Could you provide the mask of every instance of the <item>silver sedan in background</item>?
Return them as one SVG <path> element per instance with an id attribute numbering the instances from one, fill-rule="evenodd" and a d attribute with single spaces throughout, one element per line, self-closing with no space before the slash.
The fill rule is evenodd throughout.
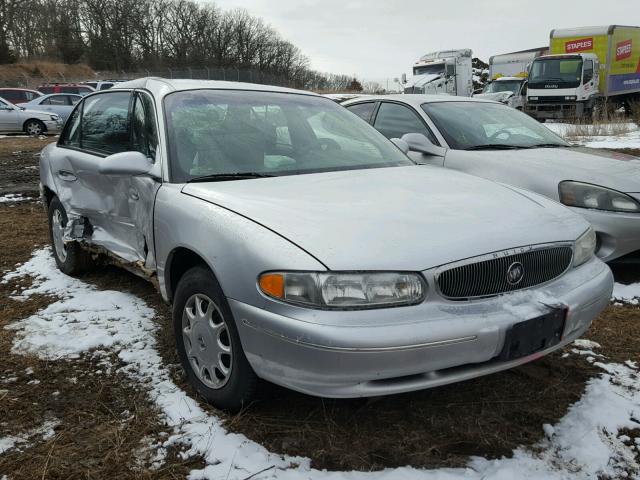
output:
<path id="1" fill-rule="evenodd" d="M 215 406 L 236 410 L 251 400 L 260 378 L 309 394 L 331 397 L 375 396 L 427 388 L 480 376 L 532 361 L 579 338 L 609 301 L 613 283 L 610 269 L 594 256 L 595 236 L 587 221 L 564 207 L 541 196 L 454 171 L 416 165 L 382 135 L 332 101 L 309 92 L 231 82 L 141 79 L 84 97 L 69 119 L 58 143 L 47 146 L 40 157 L 40 175 L 56 263 L 63 272 L 73 274 L 92 266 L 93 254 L 102 254 L 156 282 L 164 299 L 173 304 L 173 323 L 179 356 L 191 384 Z"/>
<path id="2" fill-rule="evenodd" d="M 495 102 L 477 99 L 423 95 L 389 95 L 363 98 L 343 102 L 345 107 L 370 123 L 388 138 L 403 138 L 404 142 L 396 142 L 418 163 L 446 167 L 529 190 L 559 201 L 584 217 L 594 226 L 597 236 L 597 256 L 608 262 L 613 260 L 640 263 L 640 159 L 623 154 L 572 146 L 550 130 L 525 114 Z"/>
<path id="3" fill-rule="evenodd" d="M 50 112 L 59 115 L 63 123 L 67 119 L 74 107 L 82 98 L 82 96 L 77 94 L 47 94 L 49 95 L 44 95 L 22 105 L 21 106 L 27 109 Z"/>
<path id="4" fill-rule="evenodd" d="M 16 133 L 23 132 L 29 135 L 54 134 L 58 133 L 62 127 L 63 123 L 59 115 L 52 113 L 29 109 L 22 106 L 17 106 L 0 98 L 0 132 L 7 133 Z"/>

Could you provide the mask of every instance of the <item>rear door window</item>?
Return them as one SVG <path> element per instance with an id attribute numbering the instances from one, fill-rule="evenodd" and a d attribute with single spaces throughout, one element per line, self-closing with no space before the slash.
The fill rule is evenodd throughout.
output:
<path id="1" fill-rule="evenodd" d="M 434 136 L 417 114 L 408 107 L 396 103 L 382 102 L 375 119 L 374 127 L 389 139 L 396 138 L 401 138 L 404 134 L 411 133 L 418 133 L 422 134 L 430 140 L 435 145 L 439 145 Z"/>
<path id="2" fill-rule="evenodd" d="M 354 105 L 350 105 L 346 107 L 349 111 L 355 114 L 364 120 L 368 122 L 371 120 L 372 115 L 375 108 L 375 102 L 368 102 Z"/>

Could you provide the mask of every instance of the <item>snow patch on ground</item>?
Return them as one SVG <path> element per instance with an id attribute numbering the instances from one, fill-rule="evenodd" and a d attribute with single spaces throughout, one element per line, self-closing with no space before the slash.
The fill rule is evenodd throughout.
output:
<path id="1" fill-rule="evenodd" d="M 612 295 L 615 300 L 627 302 L 634 304 L 638 304 L 640 299 L 640 283 L 635 283 L 626 285 L 619 283 L 615 283 L 613 293 Z"/>
<path id="2" fill-rule="evenodd" d="M 140 298 L 120 292 L 102 291 L 58 271 L 48 249 L 36 251 L 31 259 L 6 276 L 5 280 L 26 276 L 34 277 L 33 285 L 20 293 L 22 297 L 37 293 L 53 294 L 61 299 L 30 317 L 16 322 L 7 327 L 16 330 L 13 351 L 49 359 L 74 358 L 90 349 L 106 349 L 117 354 L 126 366 L 122 369 L 133 380 L 148 388 L 150 397 L 162 411 L 170 433 L 167 439 L 158 443 L 148 442 L 144 450 L 157 449 L 152 466 L 158 467 L 164 459 L 164 450 L 173 444 L 184 447 L 183 457 L 200 456 L 207 462 L 204 469 L 191 471 L 190 479 L 219 479 L 266 478 L 322 480 L 398 479 L 463 480 L 526 478 L 531 479 L 595 479 L 606 476 L 617 478 L 638 472 L 633 450 L 617 437 L 617 431 L 626 428 L 639 428 L 636 419 L 640 417 L 640 393 L 637 364 L 630 362 L 624 365 L 595 362 L 607 373 L 590 381 L 583 396 L 556 425 L 543 426 L 546 437 L 535 451 L 517 448 L 510 459 L 489 460 L 482 458 L 471 458 L 467 468 L 424 470 L 405 467 L 375 472 L 329 472 L 310 469 L 310 459 L 277 455 L 242 435 L 226 431 L 217 416 L 206 413 L 196 401 L 175 385 L 156 348 L 154 313 Z M 577 348 L 598 348 L 595 344 L 582 341 Z M 524 302 L 514 302 L 514 308 L 521 313 Z M 552 299 L 537 299 L 546 303 Z"/>
<path id="3" fill-rule="evenodd" d="M 623 124 L 622 127 L 628 129 L 628 133 L 617 135 L 605 135 L 595 136 L 573 137 L 567 140 L 573 143 L 592 148 L 631 148 L 636 149 L 640 148 L 640 127 L 634 123 Z M 565 139 L 567 133 L 574 125 L 566 123 L 550 123 L 548 122 L 544 125 Z"/>
<path id="4" fill-rule="evenodd" d="M 0 454 L 15 448 L 26 448 L 34 441 L 45 441 L 56 435 L 54 430 L 60 423 L 60 421 L 56 419 L 52 420 L 47 420 L 40 426 L 22 434 L 0 438 Z"/>
<path id="5" fill-rule="evenodd" d="M 7 195 L 0 196 L 0 204 L 7 203 L 15 203 L 29 200 L 29 198 L 25 197 L 21 194 L 5 194 Z"/>

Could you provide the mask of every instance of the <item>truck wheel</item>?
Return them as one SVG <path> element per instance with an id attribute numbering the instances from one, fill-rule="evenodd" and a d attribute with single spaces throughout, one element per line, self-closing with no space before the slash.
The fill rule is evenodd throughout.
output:
<path id="1" fill-rule="evenodd" d="M 212 272 L 204 266 L 197 266 L 187 271 L 178 283 L 173 306 L 173 323 L 179 357 L 189 382 L 206 401 L 221 409 L 234 412 L 239 410 L 250 402 L 257 390 L 258 378 L 254 372 L 244 354 L 233 316 L 220 286 Z"/>
<path id="2" fill-rule="evenodd" d="M 64 231 L 67 224 L 68 218 L 65 210 L 57 196 L 54 196 L 49 205 L 48 210 L 49 230 L 54 258 L 59 269 L 64 273 L 68 275 L 75 275 L 87 270 L 94 264 L 89 253 L 83 249 L 77 242 L 64 243 Z"/>
<path id="3" fill-rule="evenodd" d="M 24 131 L 29 135 L 34 136 L 38 136 L 44 133 L 46 129 L 43 123 L 38 120 L 33 119 L 27 121 L 24 126 Z"/>

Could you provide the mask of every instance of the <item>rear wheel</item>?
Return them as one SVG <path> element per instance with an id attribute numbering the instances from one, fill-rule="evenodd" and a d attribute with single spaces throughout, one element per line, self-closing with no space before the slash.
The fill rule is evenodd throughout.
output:
<path id="1" fill-rule="evenodd" d="M 33 119 L 26 122 L 24 128 L 25 132 L 29 135 L 38 136 L 45 132 L 45 127 L 43 123 L 38 120 Z"/>
<path id="2" fill-rule="evenodd" d="M 181 363 L 191 384 L 209 403 L 224 410 L 237 411 L 249 403 L 254 396 L 257 389 L 258 379 L 244 354 L 233 316 L 221 288 L 212 272 L 204 266 L 198 266 L 187 271 L 178 284 L 173 307 L 173 319 L 177 348 Z"/>
<path id="3" fill-rule="evenodd" d="M 49 229 L 54 258 L 59 269 L 64 273 L 68 275 L 75 275 L 89 269 L 93 263 L 90 254 L 84 250 L 77 242 L 64 242 L 64 233 L 68 220 L 67 214 L 58 197 L 53 197 L 48 207 Z"/>

